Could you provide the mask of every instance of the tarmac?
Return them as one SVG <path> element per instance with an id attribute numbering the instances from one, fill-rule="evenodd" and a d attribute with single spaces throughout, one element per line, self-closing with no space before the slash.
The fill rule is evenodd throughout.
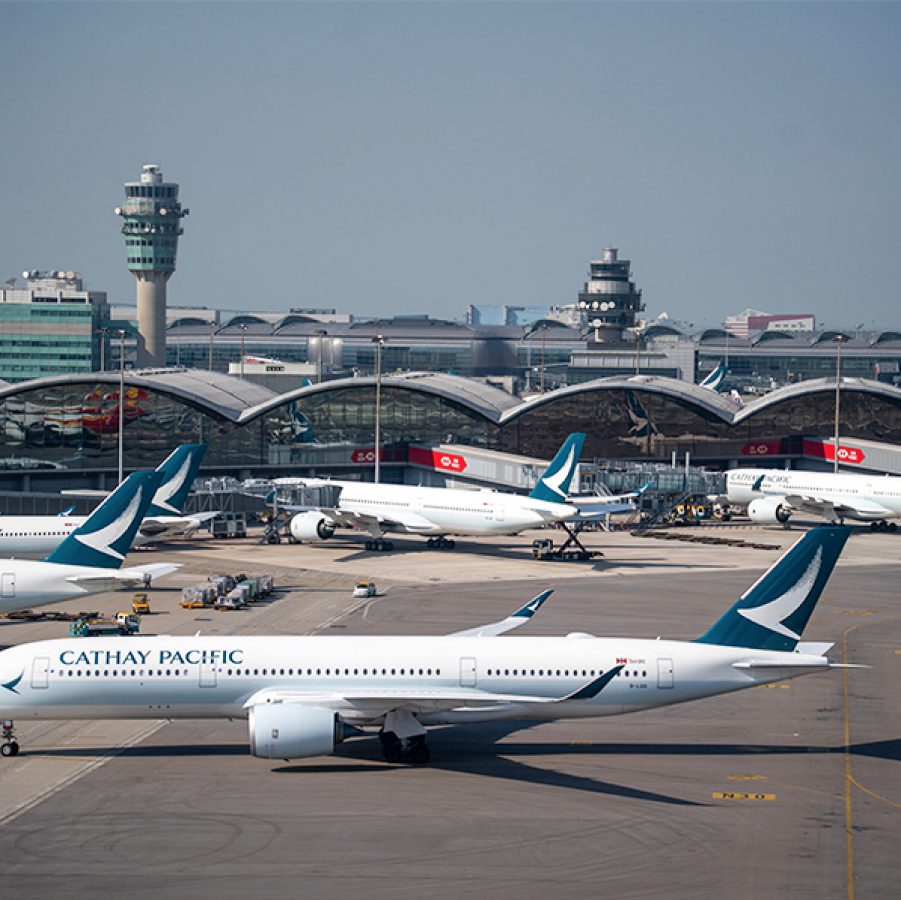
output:
<path id="1" fill-rule="evenodd" d="M 807 640 L 836 640 L 832 658 L 870 666 L 813 676 L 690 704 L 621 717 L 542 724 L 504 723 L 432 729 L 432 763 L 423 769 L 384 764 L 375 737 L 352 739 L 331 756 L 285 763 L 250 757 L 246 722 L 19 722 L 20 756 L 0 761 L 0 850 L 4 892 L 31 897 L 306 897 L 552 897 L 759 897 L 874 898 L 897 896 L 901 831 L 901 714 L 898 693 L 901 652 L 901 536 L 861 531 L 853 536 L 804 635 Z M 594 532 L 584 542 L 605 554 L 588 562 L 533 561 L 530 541 L 549 532 L 482 541 L 458 540 L 455 551 L 428 550 L 423 540 L 398 538 L 393 553 L 365 553 L 358 538 L 301 546 L 203 540 L 130 556 L 129 560 L 177 561 L 183 568 L 151 589 L 154 613 L 142 621 L 143 634 L 442 634 L 499 619 L 548 586 L 557 591 L 521 633 L 691 638 L 703 632 L 804 529 L 712 524 L 671 533 L 716 544 Z M 280 589 L 273 600 L 231 613 L 179 608 L 181 586 L 221 572 L 274 573 Z M 0 620 L 0 645 L 64 636 L 67 623 Z M 131 598 L 123 592 L 89 598 L 76 606 L 114 613 Z M 381 590 L 373 600 L 353 599 L 350 589 L 361 578 L 373 578 Z"/>

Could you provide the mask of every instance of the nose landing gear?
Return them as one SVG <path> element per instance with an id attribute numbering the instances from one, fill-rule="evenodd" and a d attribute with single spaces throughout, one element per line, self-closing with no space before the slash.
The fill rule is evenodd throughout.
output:
<path id="1" fill-rule="evenodd" d="M 20 748 L 14 737 L 14 723 L 10 720 L 2 720 L 2 731 L 0 731 L 0 740 L 2 740 L 2 744 L 0 744 L 0 754 L 4 757 L 12 757 L 17 755 Z"/>

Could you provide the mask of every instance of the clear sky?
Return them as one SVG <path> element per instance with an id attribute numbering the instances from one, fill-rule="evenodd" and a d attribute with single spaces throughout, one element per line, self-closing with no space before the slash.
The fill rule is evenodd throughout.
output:
<path id="1" fill-rule="evenodd" d="M 75 269 L 113 302 L 134 303 L 134 289 L 114 208 L 123 202 L 122 181 L 137 179 L 142 163 L 159 163 L 189 209 L 168 302 L 251 311 L 323 305 L 362 315 L 426 314 L 459 319 L 468 303 L 538 305 L 574 302 L 592 257 L 611 244 L 629 258 L 651 315 L 664 310 L 699 327 L 750 306 L 773 312 L 812 311 L 828 326 L 901 326 L 901 3 L 435 3 L 0 3 L 0 179 L 0 281 L 31 268 Z"/>

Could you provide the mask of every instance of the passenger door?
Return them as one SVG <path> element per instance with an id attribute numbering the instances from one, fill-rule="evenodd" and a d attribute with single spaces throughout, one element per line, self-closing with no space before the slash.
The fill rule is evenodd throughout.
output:
<path id="1" fill-rule="evenodd" d="M 216 668 L 214 664 L 206 663 L 201 663 L 199 670 L 199 687 L 204 688 L 215 688 L 217 683 Z"/>
<path id="2" fill-rule="evenodd" d="M 15 573 L 8 572 L 1 575 L 0 578 L 0 597 L 13 599 L 16 595 L 15 590 Z"/>
<path id="3" fill-rule="evenodd" d="M 460 687 L 475 687 L 477 679 L 476 670 L 476 659 L 471 657 L 460 658 Z"/>
<path id="4" fill-rule="evenodd" d="M 32 689 L 47 689 L 49 681 L 49 658 L 45 657 L 36 657 L 33 661 L 32 669 L 31 684 Z"/>
<path id="5" fill-rule="evenodd" d="M 657 685 L 658 689 L 674 689 L 674 675 L 673 660 L 670 658 L 658 658 L 657 663 Z"/>

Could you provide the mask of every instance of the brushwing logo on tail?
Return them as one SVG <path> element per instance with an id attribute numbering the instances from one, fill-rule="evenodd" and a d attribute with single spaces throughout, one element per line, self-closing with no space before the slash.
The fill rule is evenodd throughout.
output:
<path id="1" fill-rule="evenodd" d="M 800 640 L 800 635 L 792 631 L 783 624 L 806 600 L 815 584 L 822 562 L 823 550 L 820 546 L 803 575 L 795 585 L 779 597 L 763 605 L 751 608 L 743 608 L 736 610 L 739 614 L 753 622 L 776 633 L 795 640 Z"/>
<path id="2" fill-rule="evenodd" d="M 141 505 L 141 500 L 144 488 L 140 488 L 135 493 L 127 507 L 119 516 L 108 525 L 89 533 L 75 533 L 71 536 L 88 547 L 100 553 L 114 558 L 120 561 L 124 560 L 124 556 L 111 546 L 123 536 L 135 518 Z"/>
<path id="3" fill-rule="evenodd" d="M 565 499 L 566 494 L 561 488 L 562 483 L 570 474 L 574 461 L 575 448 L 571 445 L 566 461 L 554 475 L 546 475 L 541 479 L 543 484 L 559 496 Z"/>
<path id="4" fill-rule="evenodd" d="M 180 515 L 181 511 L 170 503 L 171 498 L 181 490 L 188 475 L 191 465 L 191 457 L 187 455 L 181 466 L 172 478 L 165 481 L 158 489 L 151 503 L 159 506 L 175 515 Z"/>

